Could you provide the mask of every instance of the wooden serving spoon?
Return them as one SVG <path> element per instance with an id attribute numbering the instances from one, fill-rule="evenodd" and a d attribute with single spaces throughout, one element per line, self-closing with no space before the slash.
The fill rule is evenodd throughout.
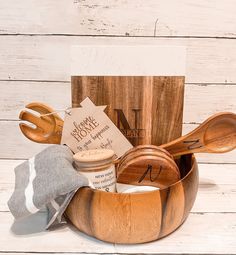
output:
<path id="1" fill-rule="evenodd" d="M 22 132 L 27 138 L 31 140 L 39 143 L 54 144 L 60 144 L 62 134 L 63 124 L 64 123 L 60 116 L 55 113 L 53 109 L 49 106 L 45 104 L 37 102 L 34 102 L 27 105 L 26 104 L 26 108 L 33 110 L 40 113 L 40 117 L 28 111 L 24 110 L 20 112 L 19 118 L 22 120 L 27 121 L 35 125 L 36 127 L 32 127 L 24 123 L 20 123 L 19 125 Z"/>
<path id="2" fill-rule="evenodd" d="M 174 156 L 178 156 L 187 154 L 192 153 L 200 153 L 198 152 L 207 153 L 222 153 L 230 151 L 236 148 L 236 114 L 227 112 L 222 112 L 224 113 L 219 113 L 212 116 L 205 121 L 199 126 L 194 130 L 188 134 L 177 139 L 169 143 L 160 146 Z"/>

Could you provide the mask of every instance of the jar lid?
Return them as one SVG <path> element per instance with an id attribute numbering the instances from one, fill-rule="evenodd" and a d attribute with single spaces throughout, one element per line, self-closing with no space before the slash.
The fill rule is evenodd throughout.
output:
<path id="1" fill-rule="evenodd" d="M 114 151 L 109 149 L 92 149 L 94 150 L 89 150 L 78 152 L 74 155 L 73 154 L 73 159 L 77 162 L 83 162 L 81 163 L 89 162 L 102 161 L 107 159 L 111 159 L 114 155 Z"/>

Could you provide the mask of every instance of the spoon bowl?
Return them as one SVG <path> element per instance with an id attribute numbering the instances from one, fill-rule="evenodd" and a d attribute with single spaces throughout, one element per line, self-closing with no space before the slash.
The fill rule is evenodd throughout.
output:
<path id="1" fill-rule="evenodd" d="M 204 143 L 206 148 L 210 151 L 216 153 L 223 153 L 229 151 L 230 151 L 236 148 L 236 115 L 229 114 L 224 117 L 225 118 L 220 118 L 216 119 L 213 123 L 209 125 L 205 132 L 204 137 Z"/>

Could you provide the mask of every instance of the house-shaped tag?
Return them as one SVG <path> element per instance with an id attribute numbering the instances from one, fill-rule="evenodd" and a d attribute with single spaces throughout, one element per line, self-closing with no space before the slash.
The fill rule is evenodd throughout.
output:
<path id="1" fill-rule="evenodd" d="M 65 144 L 75 153 L 79 151 L 91 149 L 112 149 L 115 153 L 117 157 L 121 157 L 126 151 L 133 147 L 131 143 L 127 139 L 104 112 L 106 106 L 98 106 L 94 105 L 92 101 L 88 97 L 82 101 L 79 108 L 72 108 L 65 116 L 65 118 L 62 135 L 61 144 Z"/>

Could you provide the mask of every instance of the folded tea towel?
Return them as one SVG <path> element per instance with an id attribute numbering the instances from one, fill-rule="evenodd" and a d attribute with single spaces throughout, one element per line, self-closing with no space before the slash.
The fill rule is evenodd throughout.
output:
<path id="1" fill-rule="evenodd" d="M 9 208 L 14 217 L 17 219 L 28 216 L 35 213 L 46 206 L 48 210 L 48 223 L 47 228 L 58 223 L 62 223 L 62 216 L 66 208 L 73 196 L 80 187 L 85 186 L 89 186 L 89 182 L 87 178 L 77 172 L 73 166 L 73 154 L 67 146 L 61 145 L 52 145 L 41 152 L 34 157 L 16 167 L 15 170 L 15 189 L 8 203 Z"/>

